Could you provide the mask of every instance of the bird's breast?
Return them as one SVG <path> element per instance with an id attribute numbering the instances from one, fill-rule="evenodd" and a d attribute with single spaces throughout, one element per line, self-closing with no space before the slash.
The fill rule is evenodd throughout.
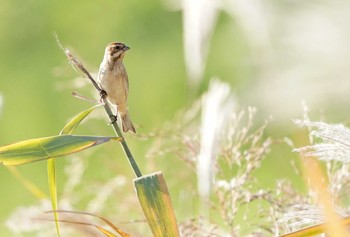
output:
<path id="1" fill-rule="evenodd" d="M 121 63 L 121 65 L 115 65 L 112 69 L 104 67 L 103 69 L 101 64 L 101 67 L 98 78 L 100 86 L 107 92 L 107 99 L 113 104 L 117 105 L 126 104 L 127 100 L 128 90 L 128 80 L 126 72 L 124 67 Z"/>

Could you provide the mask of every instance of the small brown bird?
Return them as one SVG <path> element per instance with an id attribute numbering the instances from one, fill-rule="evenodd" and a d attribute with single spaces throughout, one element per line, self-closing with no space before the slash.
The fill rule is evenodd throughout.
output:
<path id="1" fill-rule="evenodd" d="M 125 55 L 125 52 L 131 48 L 122 43 L 118 42 L 113 42 L 107 45 L 102 63 L 101 63 L 98 75 L 98 82 L 101 87 L 107 94 L 107 99 L 110 103 L 116 107 L 117 111 L 117 115 L 119 114 L 121 118 L 123 132 L 125 133 L 129 131 L 136 133 L 136 131 L 131 121 L 128 111 L 127 102 L 129 86 L 128 77 L 125 67 L 122 61 Z"/>

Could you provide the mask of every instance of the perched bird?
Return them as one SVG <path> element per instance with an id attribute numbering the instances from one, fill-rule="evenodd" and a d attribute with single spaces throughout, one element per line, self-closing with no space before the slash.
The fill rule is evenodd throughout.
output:
<path id="1" fill-rule="evenodd" d="M 123 131 L 125 133 L 129 131 L 136 133 L 136 131 L 131 121 L 128 111 L 127 102 L 129 86 L 128 77 L 123 61 L 126 51 L 130 49 L 129 47 L 122 43 L 118 42 L 113 42 L 107 45 L 102 63 L 101 63 L 98 75 L 98 82 L 100 86 L 107 94 L 107 99 L 110 103 L 116 107 L 117 111 L 116 119 L 119 113 L 120 117 Z"/>

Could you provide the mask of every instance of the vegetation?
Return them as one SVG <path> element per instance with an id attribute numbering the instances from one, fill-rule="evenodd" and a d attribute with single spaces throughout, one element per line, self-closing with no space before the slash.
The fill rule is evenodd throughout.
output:
<path id="1" fill-rule="evenodd" d="M 132 118 L 137 127 L 138 135 L 125 134 L 125 139 L 143 175 L 162 171 L 170 194 L 181 236 L 312 236 L 327 232 L 329 236 L 347 236 L 342 225 L 348 225 L 349 184 L 348 149 L 349 132 L 347 124 L 347 72 L 348 40 L 346 23 L 348 3 L 329 4 L 308 2 L 272 1 L 261 3 L 250 1 L 211 1 L 203 5 L 189 1 L 167 1 L 142 3 L 138 1 L 94 3 L 50 3 L 40 0 L 33 2 L 8 1 L 2 5 L 3 20 L 0 24 L 0 62 L 3 78 L 0 82 L 0 162 L 0 175 L 3 192 L 7 194 L 1 196 L 0 233 L 5 236 L 55 236 L 59 232 L 63 236 L 152 236 L 133 185 L 134 173 L 120 148 L 115 145 L 123 139 L 115 134 L 102 107 L 70 96 L 71 91 L 99 101 L 99 95 L 84 75 L 71 69 L 52 35 L 53 30 L 81 61 L 94 78 L 105 47 L 111 41 L 123 41 L 131 48 L 124 60 L 130 79 L 129 107 Z M 17 142 L 39 137 L 41 145 L 19 151 Z M 79 153 L 68 152 L 60 146 L 61 142 L 78 149 Z"/>

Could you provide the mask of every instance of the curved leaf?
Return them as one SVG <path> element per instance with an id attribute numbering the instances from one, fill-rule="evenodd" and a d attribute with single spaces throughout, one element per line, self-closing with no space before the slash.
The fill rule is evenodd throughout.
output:
<path id="1" fill-rule="evenodd" d="M 67 134 L 71 134 L 84 119 L 94 110 L 98 107 L 102 105 L 100 104 L 95 106 L 94 106 L 80 113 L 74 117 L 66 124 L 62 130 L 61 129 L 60 135 Z"/>
<path id="2" fill-rule="evenodd" d="M 54 213 L 69 213 L 79 215 L 86 215 L 95 217 L 101 220 L 106 224 L 120 235 L 123 237 L 131 237 L 131 236 L 120 229 L 116 226 L 110 221 L 107 219 L 103 217 L 92 213 L 76 211 L 61 210 L 57 210 L 55 211 L 48 211 L 47 213 L 53 212 Z"/>
<path id="3" fill-rule="evenodd" d="M 5 165 L 19 165 L 51 158 L 67 155 L 81 151 L 90 147 L 104 143 L 109 141 L 112 139 L 114 140 L 118 138 L 112 137 L 90 136 L 64 135 L 55 136 L 33 139 L 27 140 L 4 146 L 0 148 L 0 163 L 3 163 Z"/>
<path id="4" fill-rule="evenodd" d="M 55 159 L 51 158 L 48 161 L 47 165 L 48 179 L 50 195 L 53 210 L 58 210 L 57 193 L 56 170 L 55 165 Z M 92 107 L 80 113 L 74 117 L 66 124 L 62 130 L 61 129 L 60 135 L 69 134 L 71 134 L 86 117 L 96 108 L 101 105 L 97 105 L 97 106 Z M 58 236 L 60 236 L 59 221 L 58 212 L 53 212 L 56 229 L 57 235 Z"/>

